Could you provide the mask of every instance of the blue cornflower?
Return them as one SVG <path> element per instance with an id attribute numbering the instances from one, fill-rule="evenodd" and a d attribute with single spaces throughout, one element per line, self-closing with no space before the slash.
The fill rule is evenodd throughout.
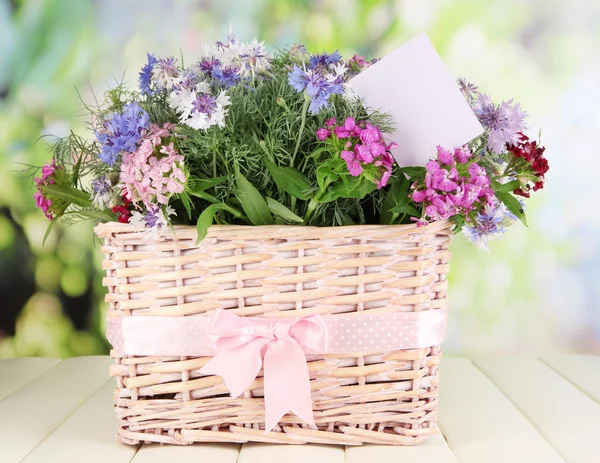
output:
<path id="1" fill-rule="evenodd" d="M 314 69 L 320 66 L 326 67 L 331 64 L 335 64 L 339 62 L 342 58 L 342 57 L 337 50 L 330 54 L 324 52 L 320 54 L 315 55 L 311 55 L 309 63 L 311 69 Z"/>
<path id="2" fill-rule="evenodd" d="M 183 69 L 181 72 L 181 76 L 179 77 L 177 82 L 173 86 L 174 91 L 179 91 L 183 89 L 188 90 L 194 90 L 199 82 L 200 80 L 199 75 L 194 71 L 190 69 Z"/>
<path id="3" fill-rule="evenodd" d="M 196 112 L 202 113 L 210 115 L 214 112 L 217 107 L 217 103 L 215 98 L 208 94 L 204 93 L 196 98 L 193 102 L 193 107 Z"/>
<path id="4" fill-rule="evenodd" d="M 332 81 L 328 80 L 321 74 L 315 70 L 304 70 L 295 65 L 293 69 L 288 75 L 288 83 L 298 92 L 305 91 L 310 100 L 309 112 L 314 115 L 318 113 L 322 107 L 327 107 L 329 98 L 331 94 L 343 94 L 342 79 L 336 79 Z"/>
<path id="5" fill-rule="evenodd" d="M 153 54 L 147 53 L 147 64 L 143 66 L 139 74 L 139 87 L 142 94 L 147 96 L 151 96 L 154 92 L 151 87 L 151 80 L 154 69 L 154 67 L 158 60 L 154 56 Z"/>
<path id="6" fill-rule="evenodd" d="M 213 76 L 213 72 L 215 68 L 216 67 L 220 66 L 221 63 L 220 63 L 219 59 L 212 57 L 206 57 L 201 60 L 198 64 L 199 69 L 207 74 L 211 77 Z"/>
<path id="7" fill-rule="evenodd" d="M 239 73 L 239 69 L 234 67 L 222 67 L 219 65 L 215 65 L 212 70 L 212 77 L 225 87 L 223 88 L 228 88 L 235 85 L 240 81 L 241 77 Z"/>
<path id="8" fill-rule="evenodd" d="M 515 223 L 517 219 L 515 215 L 509 211 L 503 203 L 498 203 L 493 206 L 486 206 L 483 211 L 477 214 L 475 225 L 472 227 L 464 226 L 463 233 L 468 240 L 482 250 L 489 251 L 488 242 L 505 233 L 506 227 Z"/>
<path id="9" fill-rule="evenodd" d="M 96 136 L 102 147 L 99 157 L 103 163 L 113 166 L 121 152 L 135 152 L 140 138 L 141 130 L 149 128 L 150 123 L 148 113 L 139 106 L 137 102 L 132 102 L 125 105 L 122 113 L 113 113 L 111 117 L 105 121 L 102 130 L 96 132 Z"/>

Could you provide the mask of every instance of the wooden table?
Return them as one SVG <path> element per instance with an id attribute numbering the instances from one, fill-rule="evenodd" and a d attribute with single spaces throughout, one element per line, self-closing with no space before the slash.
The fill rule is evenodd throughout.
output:
<path id="1" fill-rule="evenodd" d="M 115 419 L 111 403 L 114 385 L 106 376 L 111 360 L 107 357 L 80 357 L 62 361 L 46 358 L 0 359 L 0 462 L 53 463 L 92 462 L 175 463 L 198 462 L 223 463 L 372 463 L 497 463 L 559 463 L 600 463 L 600 356 L 557 355 L 540 358 L 493 357 L 466 359 L 446 357 L 442 360 L 439 422 L 441 431 L 417 447 L 397 447 L 367 445 L 360 447 L 340 447 L 316 445 L 289 446 L 254 444 L 234 445 L 214 444 L 183 447 L 150 445 L 134 447 L 119 443 L 115 437 Z"/>

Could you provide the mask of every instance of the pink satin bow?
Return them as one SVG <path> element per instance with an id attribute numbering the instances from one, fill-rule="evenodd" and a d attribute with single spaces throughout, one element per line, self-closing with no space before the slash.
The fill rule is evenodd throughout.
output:
<path id="1" fill-rule="evenodd" d="M 242 394 L 251 384 L 258 374 L 262 365 L 264 370 L 265 423 L 267 432 L 271 430 L 289 410 L 309 424 L 314 425 L 310 380 L 306 360 L 305 351 L 318 353 L 326 352 L 328 335 L 326 325 L 319 315 L 290 319 L 250 319 L 236 316 L 228 311 L 218 310 L 208 334 L 216 338 L 215 344 L 216 355 L 201 369 L 201 373 L 218 375 L 222 377 L 234 398 Z"/>

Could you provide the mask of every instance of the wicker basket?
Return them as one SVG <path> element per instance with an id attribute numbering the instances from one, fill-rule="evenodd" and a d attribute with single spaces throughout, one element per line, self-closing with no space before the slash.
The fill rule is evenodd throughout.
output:
<path id="1" fill-rule="evenodd" d="M 440 222 L 419 228 L 413 225 L 385 226 L 375 225 L 325 228 L 290 226 L 212 226 L 203 242 L 195 246 L 196 228 L 181 226 L 155 240 L 125 224 L 110 223 L 97 226 L 96 233 L 104 242 L 106 279 L 102 282 L 108 289 L 109 317 L 211 315 L 220 307 L 241 316 L 287 317 L 308 314 L 336 314 L 369 311 L 415 312 L 440 309 L 445 311 L 451 223 Z M 328 355 L 308 357 L 315 426 L 306 425 L 294 414 L 285 415 L 271 433 L 264 432 L 263 378 L 259 375 L 244 395 L 234 400 L 220 377 L 200 374 L 209 357 L 128 356 L 114 350 L 110 353 L 117 363 L 110 369 L 117 382 L 115 406 L 119 421 L 118 437 L 125 443 L 154 442 L 178 444 L 197 442 L 238 442 L 352 444 L 373 443 L 403 445 L 418 444 L 436 430 L 439 346 L 389 352 L 367 351 L 358 354 Z"/>

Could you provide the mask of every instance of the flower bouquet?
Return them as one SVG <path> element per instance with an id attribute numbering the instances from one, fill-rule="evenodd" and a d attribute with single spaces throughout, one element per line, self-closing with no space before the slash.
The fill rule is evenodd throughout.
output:
<path id="1" fill-rule="evenodd" d="M 106 92 L 104 103 L 91 109 L 91 138 L 73 134 L 55 143 L 52 160 L 35 180 L 35 201 L 51 222 L 97 221 L 96 234 L 104 240 L 109 339 L 116 364 L 110 369 L 118 384 L 115 400 L 121 441 L 134 444 L 140 441 L 185 444 L 197 441 L 358 444 L 363 443 L 416 444 L 434 432 L 437 403 L 437 371 L 446 318 L 446 278 L 451 234 L 463 230 L 470 241 L 482 247 L 516 221 L 526 222 L 522 199 L 543 187 L 548 165 L 541 145 L 524 134 L 526 115 L 513 100 L 495 103 L 463 79 L 456 86 L 483 127 L 482 134 L 454 146 L 433 146 L 424 165 L 407 165 L 399 153 L 403 140 L 393 141 L 395 118 L 383 109 L 370 107 L 352 85 L 355 77 L 381 65 L 357 55 L 345 60 L 338 52 L 309 54 L 301 44 L 270 54 L 259 41 L 242 42 L 230 35 L 227 41 L 207 46 L 199 59 L 188 63 L 149 54 L 135 90 L 121 84 Z"/>

